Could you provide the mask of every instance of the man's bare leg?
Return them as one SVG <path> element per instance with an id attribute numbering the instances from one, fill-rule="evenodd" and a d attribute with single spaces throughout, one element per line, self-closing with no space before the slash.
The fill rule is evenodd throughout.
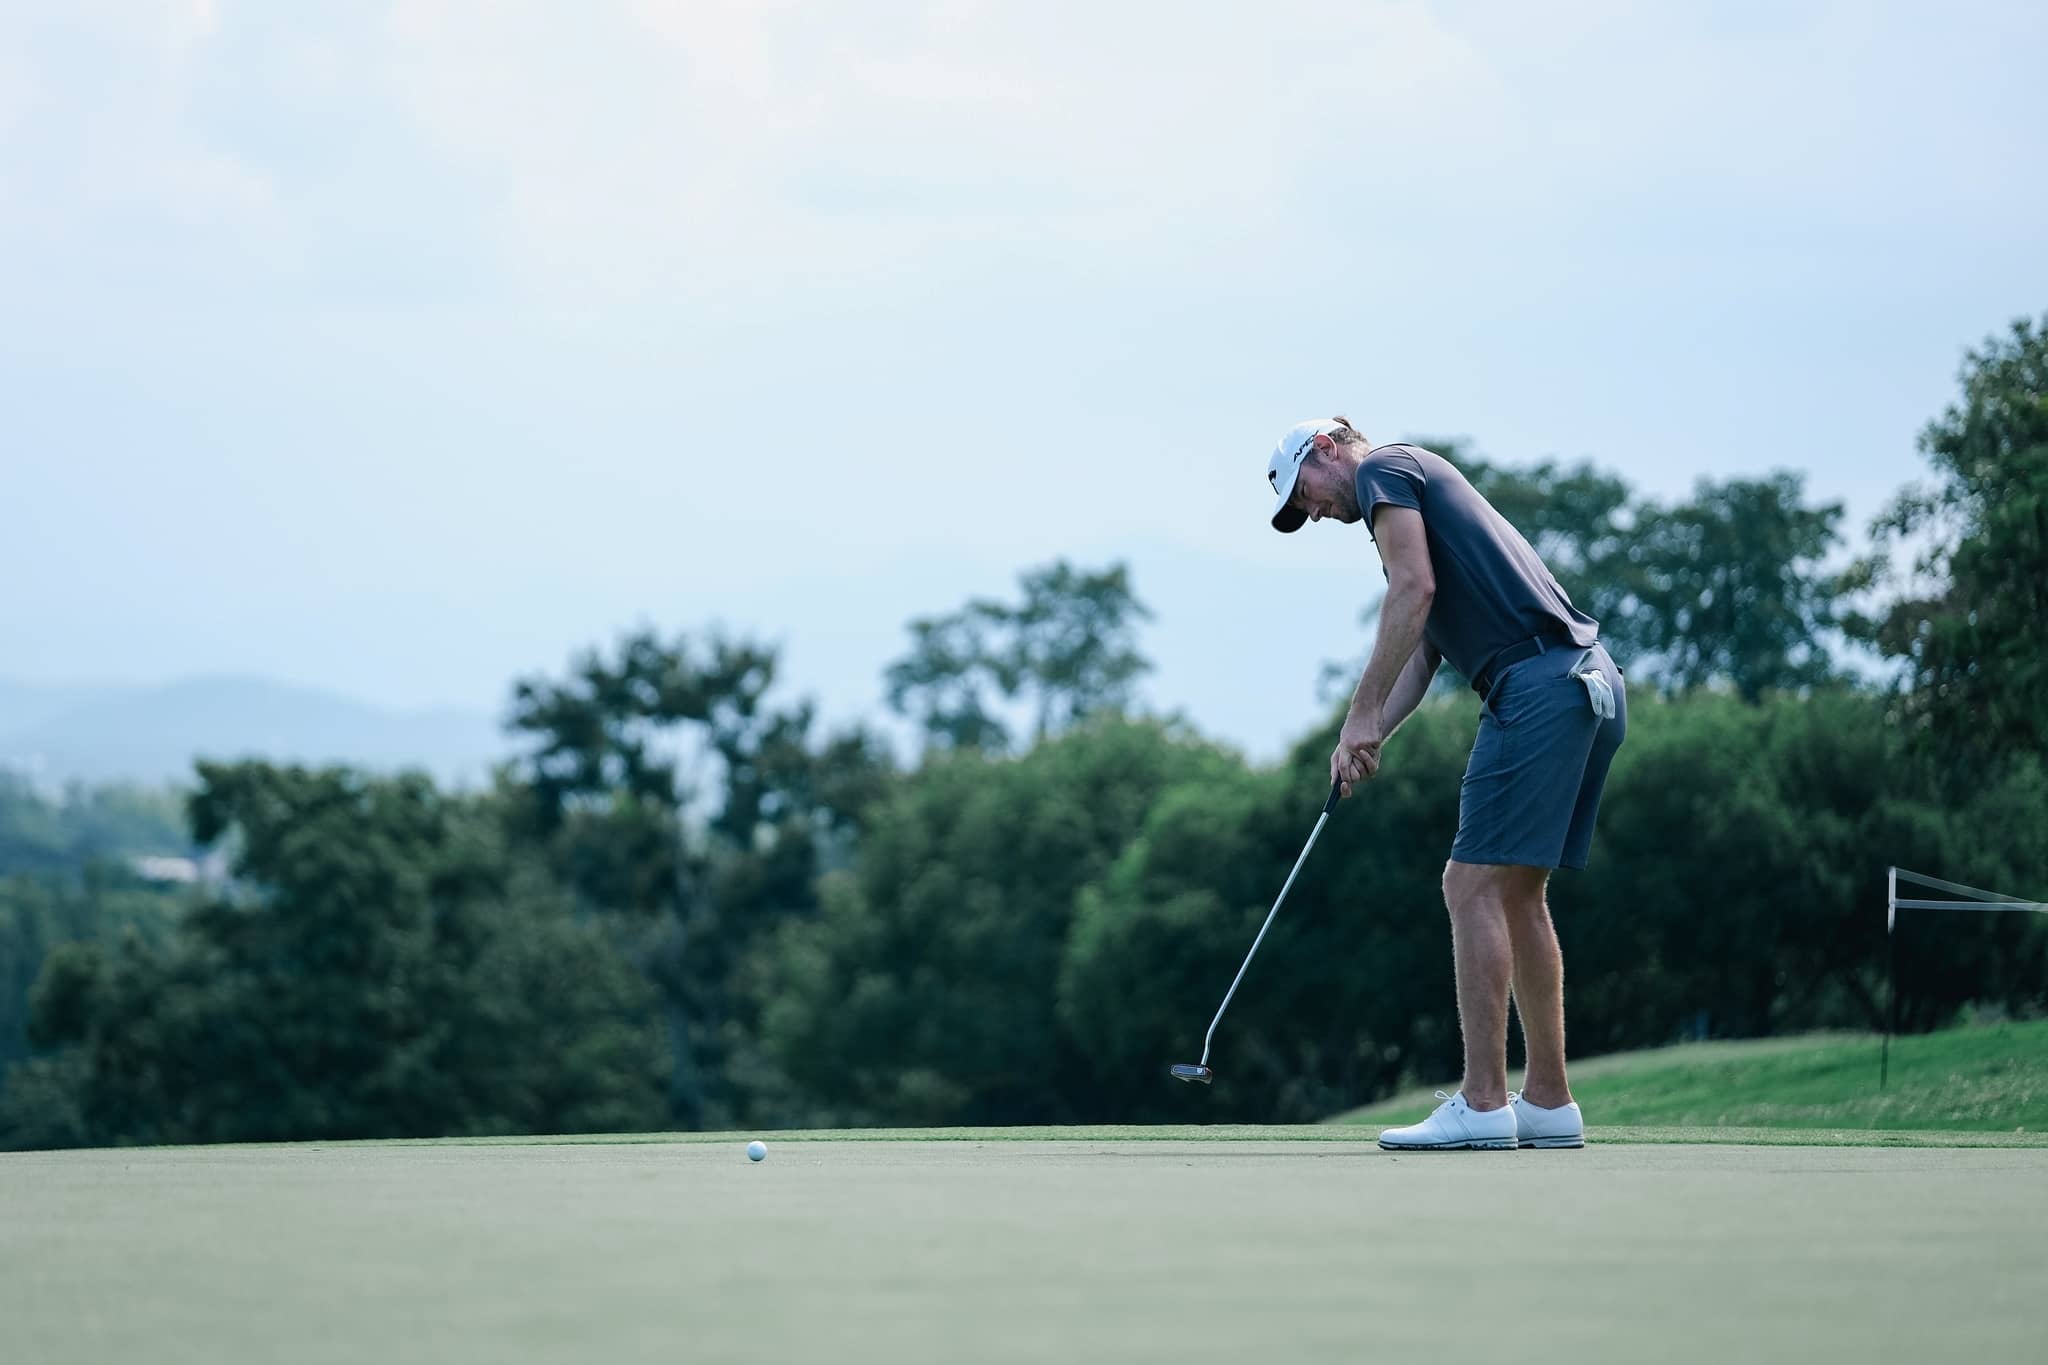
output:
<path id="1" fill-rule="evenodd" d="M 1465 1058 L 1462 1090 L 1467 1104 L 1478 1112 L 1500 1108 L 1507 1103 L 1506 1033 L 1509 992 L 1514 959 L 1508 912 L 1510 901 L 1526 897 L 1527 882 L 1542 869 L 1460 863 L 1449 862 L 1444 877 L 1444 892 L 1452 927 L 1457 993 Z"/>
<path id="2" fill-rule="evenodd" d="M 1512 949 L 1513 999 L 1523 1029 L 1527 1065 L 1522 1093 L 1528 1103 L 1543 1108 L 1556 1108 L 1572 1103 L 1566 1072 L 1562 957 L 1547 906 L 1545 891 L 1548 873 L 1541 869 L 1516 869 L 1540 875 L 1515 887 L 1506 901 L 1505 918 Z"/>

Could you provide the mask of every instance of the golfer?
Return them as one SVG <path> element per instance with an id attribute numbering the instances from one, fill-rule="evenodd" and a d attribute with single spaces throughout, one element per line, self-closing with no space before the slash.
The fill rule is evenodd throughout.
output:
<path id="1" fill-rule="evenodd" d="M 1331 776 L 1346 795 L 1378 771 L 1384 742 L 1416 708 L 1445 659 L 1467 679 L 1483 701 L 1479 732 L 1462 782 L 1458 828 L 1442 883 L 1452 929 L 1457 998 L 1464 1048 L 1463 1086 L 1422 1123 L 1381 1133 L 1381 1147 L 1397 1150 L 1583 1146 L 1583 1118 L 1566 1081 L 1562 959 L 1545 898 L 1551 870 L 1584 868 L 1604 779 L 1627 728 L 1623 676 L 1597 638 L 1597 622 L 1578 610 L 1529 544 L 1445 458 L 1414 444 L 1371 445 L 1344 417 L 1299 423 L 1284 434 L 1269 459 L 1268 479 L 1277 497 L 1271 524 L 1286 533 L 1313 521 L 1364 522 L 1378 549 L 1388 584 L 1374 647 L 1331 755 Z M 1507 1090 L 1506 1033 L 1510 992 L 1520 1014 L 1528 1066 L 1521 1092 Z"/>

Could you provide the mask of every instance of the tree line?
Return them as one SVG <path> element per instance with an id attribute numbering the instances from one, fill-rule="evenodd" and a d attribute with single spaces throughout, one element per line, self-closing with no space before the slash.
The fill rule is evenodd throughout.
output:
<path id="1" fill-rule="evenodd" d="M 425 778 L 258 763 L 200 764 L 183 812 L 191 841 L 229 854 L 228 882 L 179 892 L 140 886 L 18 786 L 0 793 L 0 1143 L 13 1146 L 830 1124 L 1313 1118 L 1457 1068 L 1448 936 L 1436 889 L 1476 710 L 1447 688 L 1391 742 L 1383 775 L 1340 809 L 1217 1041 L 1231 1084 L 1201 1091 L 1162 1082 L 1164 1064 L 1189 1054 L 1314 818 L 1336 710 L 1269 767 L 1135 706 L 1144 606 L 1127 570 L 1057 563 L 1024 573 L 1016 595 L 915 622 L 883 682 L 890 707 L 922 740 L 909 764 L 874 726 L 831 727 L 777 686 L 777 651 L 744 637 L 635 633 L 513 688 L 508 722 L 522 749 L 484 793 L 443 792 Z M 1893 500 L 1861 559 L 1847 553 L 1840 505 L 1810 505 L 1796 473 L 1714 482 L 1663 505 L 1589 464 L 1506 465 L 1447 449 L 1537 546 L 1612 643 L 1632 682 L 1632 733 L 1611 777 L 1593 867 L 1554 884 L 1576 1052 L 1880 1021 L 1884 864 L 1896 862 L 2020 889 L 2048 885 L 2048 665 L 2048 331 L 2025 320 L 1969 356 L 1957 402 L 1922 433 L 1930 479 Z M 1966 1007 L 2028 1014 L 2048 1007 L 2048 931 L 2030 915 L 1904 922 L 1901 1019 L 1928 1028 Z"/>

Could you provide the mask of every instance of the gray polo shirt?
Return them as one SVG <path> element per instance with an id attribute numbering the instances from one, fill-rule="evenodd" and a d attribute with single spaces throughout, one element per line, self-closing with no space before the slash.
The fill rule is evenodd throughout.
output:
<path id="1" fill-rule="evenodd" d="M 1425 627 L 1425 639 L 1469 681 L 1500 649 L 1536 635 L 1563 638 L 1583 648 L 1596 642 L 1598 622 L 1577 609 L 1526 539 L 1485 500 L 1450 462 L 1423 447 L 1393 443 L 1371 449 L 1356 473 L 1357 498 L 1369 531 L 1375 509 L 1383 504 L 1417 509 L 1422 516 L 1437 589 Z"/>

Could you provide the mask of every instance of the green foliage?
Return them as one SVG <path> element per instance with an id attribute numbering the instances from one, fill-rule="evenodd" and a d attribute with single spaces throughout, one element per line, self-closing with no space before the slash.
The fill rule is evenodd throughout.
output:
<path id="1" fill-rule="evenodd" d="M 1232 762 L 1208 746 L 1153 724 L 1104 717 L 1009 761 L 964 754 L 927 764 L 876 814 L 851 875 L 834 880 L 819 918 L 789 924 L 756 969 L 766 1043 L 788 1076 L 819 1105 L 810 1113 L 867 1121 L 1040 1122 L 1099 1107 L 1085 1055 L 1103 1040 L 1064 1034 L 1054 1017 L 1055 983 L 1079 888 L 1103 873 L 1165 789 L 1220 779 Z"/>
<path id="2" fill-rule="evenodd" d="M 1840 542 L 1841 503 L 1805 506 L 1802 475 L 1782 470 L 1761 479 L 1700 480 L 1691 499 L 1668 507 L 1638 503 L 1616 567 L 1623 590 L 1601 618 L 1603 635 L 1623 657 L 1641 657 L 1637 672 L 1679 689 L 1723 683 L 1750 702 L 1772 689 L 1799 689 L 1821 684 L 1838 675 L 1831 653 L 1842 585 L 1824 564 Z"/>
<path id="3" fill-rule="evenodd" d="M 612 919 L 634 962 L 659 991 L 673 1052 L 668 1101 L 673 1120 L 687 1126 L 736 1122 L 787 1086 L 761 1052 L 748 998 L 735 980 L 754 945 L 783 921 L 816 913 L 820 873 L 849 861 L 853 842 L 894 781 L 894 761 L 879 737 L 861 726 L 817 738 L 811 703 L 780 704 L 772 697 L 779 661 L 772 647 L 714 636 L 705 644 L 638 633 L 623 638 L 612 659 L 592 650 L 577 659 L 563 682 L 531 677 L 516 686 L 512 725 L 538 740 L 538 748 L 507 778 L 500 807 L 513 839 L 543 849 L 550 867 L 586 909 Z"/>
<path id="4" fill-rule="evenodd" d="M 0 1094 L 34 1084 L 21 1065 L 29 1057 L 30 990 L 48 957 L 64 944 L 111 940 L 135 932 L 148 941 L 158 941 L 183 907 L 183 893 L 145 883 L 126 870 L 126 860 L 141 854 L 184 855 L 195 851 L 182 823 L 178 797 L 171 792 L 124 786 L 70 787 L 57 796 L 45 796 L 16 774 L 0 770 Z M 70 1131 L 63 1122 L 53 1120 L 53 1134 Z"/>
<path id="5" fill-rule="evenodd" d="M 951 615 L 911 622 L 912 651 L 888 667 L 885 677 L 887 702 L 897 714 L 912 717 L 936 748 L 996 753 L 1008 750 L 1013 737 L 1001 714 L 1011 704 L 1024 704 L 1034 717 L 1033 739 L 1040 742 L 1092 714 L 1128 707 L 1136 680 L 1151 667 L 1135 648 L 1135 625 L 1152 614 L 1134 595 L 1126 566 L 1119 563 L 1099 572 L 1080 571 L 1062 560 L 1021 575 L 1022 600 L 1016 606 L 978 598 Z"/>
<path id="6" fill-rule="evenodd" d="M 1969 780 L 1980 765 L 2016 751 L 2037 754 L 2048 748 L 2048 654 L 2041 646 L 2048 623 L 2048 316 L 2038 325 L 2025 318 L 1969 356 L 1961 375 L 1962 399 L 1923 431 L 1919 445 L 1934 466 L 1935 482 L 1905 490 L 1872 529 L 1882 549 L 1915 551 L 1910 577 L 1880 576 L 1901 594 L 1862 627 L 1884 652 L 1907 665 L 1909 713 L 1946 751 L 1977 762 L 1959 768 Z"/>
<path id="7" fill-rule="evenodd" d="M 104 863 L 89 863 L 78 876 L 16 876 L 0 878 L 0 1093 L 9 1085 L 9 1067 L 29 1057 L 29 999 L 31 989 L 50 955 L 69 943 L 112 942 L 132 934 L 151 944 L 163 941 L 185 906 L 185 894 L 143 883 Z"/>
<path id="8" fill-rule="evenodd" d="M 2048 873 L 2048 861 L 2026 868 L 1986 856 L 1985 824 L 2004 825 L 2006 802 L 2031 802 L 2031 817 L 2048 821 L 2048 805 L 2016 788 L 1988 790 L 1964 807 L 1945 803 L 1874 697 L 1836 692 L 1745 707 L 1729 697 L 1697 696 L 1679 702 L 1632 698 L 1631 733 L 1608 784 L 1594 864 L 1579 878 L 1563 878 L 1553 895 L 1574 988 L 1571 1023 L 1577 1046 L 1596 1053 L 1679 1037 L 1702 1027 L 1718 1036 L 1748 1036 L 1822 1026 L 1876 1027 L 1881 1021 L 1886 861 L 1928 870 L 1969 867 L 2026 881 Z M 1975 995 L 2029 1008 L 2048 1003 L 2048 971 L 2027 976 L 2026 961 L 2045 967 L 2043 927 L 1986 919 L 1942 924 L 1904 981 L 1908 1019 L 1923 1028 Z M 2015 970 L 1986 974 L 1987 963 L 2003 955 Z"/>
<path id="9" fill-rule="evenodd" d="M 143 853 L 181 855 L 190 852 L 190 842 L 184 831 L 178 797 L 174 793 L 130 786 L 70 787 L 57 799 L 44 798 L 22 777 L 0 769 L 0 876 L 19 873 L 72 874 L 88 861 L 105 861 Z"/>
<path id="10" fill-rule="evenodd" d="M 1882 1018 L 1884 860 L 1930 870 L 1977 868 L 1997 886 L 2048 886 L 2048 792 L 2036 766 L 1957 807 L 1941 801 L 1874 697 L 1834 691 L 1744 704 L 1732 696 L 1700 692 L 1662 701 L 1646 691 L 1632 697 L 1631 734 L 1610 778 L 1591 870 L 1556 878 L 1551 897 L 1567 961 L 1574 1048 L 1585 1054 L 1672 1040 L 1697 1032 L 1741 1036 L 1823 1026 L 1875 1027 Z M 1215 1061 L 1231 1085 L 1195 1096 L 1158 1080 L 1169 1060 L 1193 1060 L 1204 1028 L 1306 835 L 1334 727 L 1304 743 L 1282 776 L 1242 772 L 1201 789 L 1166 792 L 1108 875 L 1084 889 L 1061 971 L 1060 1019 L 1071 1034 L 1093 1040 L 1100 1118 L 1313 1119 L 1413 1076 L 1434 1079 L 1456 1072 L 1459 1048 L 1448 935 L 1436 879 L 1456 824 L 1456 796 L 1474 719 L 1469 701 L 1428 703 L 1389 746 L 1386 767 L 1361 795 L 1339 808 L 1219 1031 Z M 2017 916 L 1962 916 L 1907 927 L 1900 979 L 1907 1027 L 1927 1027 L 1973 999 L 2020 1011 L 2048 1009 L 2048 924 Z"/>
<path id="11" fill-rule="evenodd" d="M 915 620 L 908 624 L 913 643 L 907 656 L 890 665 L 885 675 L 887 703 L 896 714 L 914 718 L 931 746 L 955 751 L 997 753 L 1010 748 L 1010 730 L 999 715 L 1003 687 L 994 662 L 996 651 L 992 629 L 983 618 L 1007 610 L 998 604 L 978 601 L 954 615 Z"/>
<path id="12" fill-rule="evenodd" d="M 1636 679 L 1675 689 L 1724 684 L 1750 702 L 1772 689 L 1802 689 L 1836 679 L 1841 599 L 1860 582 L 1856 569 L 1840 574 L 1826 564 L 1840 545 L 1841 504 L 1806 505 L 1803 475 L 1782 470 L 1758 479 L 1700 480 L 1690 498 L 1669 505 L 1633 496 L 1625 482 L 1584 462 L 1572 466 L 1549 460 L 1523 467 L 1494 464 L 1453 445 L 1453 459 L 1482 494 L 1529 540 L 1580 608 L 1600 621 L 1603 639 Z"/>
<path id="13" fill-rule="evenodd" d="M 1322 1116 L 1353 1095 L 1377 1093 L 1425 1058 L 1456 1049 L 1456 1023 L 1450 995 L 1448 933 L 1437 890 L 1443 849 L 1454 827 L 1458 780 L 1471 736 L 1470 703 L 1427 704 L 1389 744 L 1386 767 L 1365 794 L 1340 806 L 1262 947 L 1218 1034 L 1212 1063 L 1229 1073 L 1230 1086 L 1198 1092 L 1162 1080 L 1166 1063 L 1198 1057 L 1204 1030 L 1314 823 L 1336 723 L 1303 741 L 1281 771 L 1179 790 L 1163 801 L 1108 877 L 1087 890 L 1061 975 L 1061 1015 L 1071 1030 L 1096 1042 L 1097 1092 L 1116 1101 L 1105 1111 L 1140 1119 Z"/>
<path id="14" fill-rule="evenodd" d="M 522 762 L 518 789 L 527 831 L 547 843 L 555 866 L 593 907 L 650 913 L 681 908 L 688 873 L 680 813 L 683 801 L 696 793 L 680 781 L 674 733 L 686 726 L 747 757 L 780 718 L 762 716 L 763 697 L 774 680 L 774 654 L 748 643 L 714 639 L 702 659 L 687 639 L 665 644 L 644 630 L 621 639 L 614 662 L 591 650 L 574 661 L 567 681 L 527 678 L 516 683 L 509 727 L 537 738 L 540 746 Z M 720 810 L 715 818 L 726 824 L 745 813 Z"/>
<path id="15" fill-rule="evenodd" d="M 197 907 L 160 948 L 132 936 L 115 945 L 77 944 L 54 953 L 33 994 L 32 1042 L 62 1052 L 30 1063 L 0 1129 L 14 1144 L 49 1138 L 50 1112 L 69 1114 L 76 1141 L 187 1142 L 602 1129 L 658 1124 L 663 1050 L 645 987 L 598 925 L 578 922 L 539 871 L 508 849 L 493 818 L 475 802 L 441 795 L 422 777 L 376 779 L 337 769 L 313 771 L 247 763 L 202 766 L 191 806 L 194 831 L 203 842 L 236 835 L 236 890 Z"/>

